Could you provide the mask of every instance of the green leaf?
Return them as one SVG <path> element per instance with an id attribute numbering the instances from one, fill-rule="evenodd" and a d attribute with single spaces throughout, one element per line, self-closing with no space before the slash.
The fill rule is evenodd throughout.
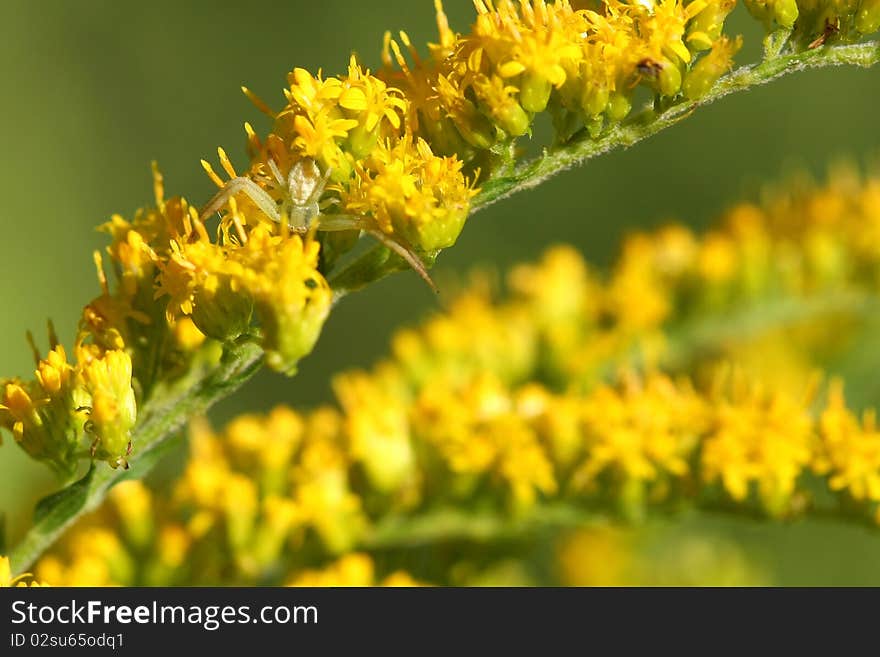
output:
<path id="1" fill-rule="evenodd" d="M 49 527 L 55 522 L 60 522 L 79 511 L 85 506 L 96 468 L 95 463 L 92 462 L 87 473 L 80 479 L 66 487 L 42 499 L 37 503 L 34 513 L 34 523 L 44 523 Z"/>

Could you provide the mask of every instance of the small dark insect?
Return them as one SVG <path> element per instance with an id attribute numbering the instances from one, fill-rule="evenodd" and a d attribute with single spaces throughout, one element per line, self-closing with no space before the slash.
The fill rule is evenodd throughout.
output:
<path id="1" fill-rule="evenodd" d="M 646 76 L 655 77 L 661 72 L 663 68 L 661 64 L 649 58 L 645 58 L 637 63 L 636 67 L 639 73 Z"/>
<path id="2" fill-rule="evenodd" d="M 636 63 L 636 75 L 629 86 L 629 88 L 635 88 L 645 77 L 651 80 L 655 80 L 664 67 L 658 62 L 649 58 L 645 58 Z"/>
<path id="3" fill-rule="evenodd" d="M 833 21 L 826 17 L 822 34 L 809 44 L 807 48 L 810 49 L 814 49 L 820 47 L 826 43 L 828 39 L 840 32 L 840 19 L 836 17 Z"/>

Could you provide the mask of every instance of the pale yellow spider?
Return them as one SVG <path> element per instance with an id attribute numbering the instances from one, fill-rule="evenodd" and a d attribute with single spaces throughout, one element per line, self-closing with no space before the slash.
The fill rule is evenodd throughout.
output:
<path id="1" fill-rule="evenodd" d="M 312 228 L 321 231 L 338 231 L 357 230 L 367 233 L 405 260 L 426 282 L 433 290 L 437 290 L 422 261 L 409 246 L 393 239 L 370 224 L 366 218 L 343 214 L 327 214 L 322 212 L 320 200 L 331 173 L 329 168 L 323 175 L 314 160 L 306 157 L 299 160 L 292 165 L 286 179 L 276 163 L 270 157 L 267 162 L 279 189 L 283 190 L 283 197 L 279 202 L 249 177 L 240 176 L 230 179 L 211 199 L 202 210 L 200 218 L 203 222 L 214 213 L 220 211 L 236 194 L 243 193 L 270 219 L 279 224 L 285 221 L 291 230 L 299 234 L 305 234 Z M 325 202 L 325 208 L 337 203 L 333 198 Z"/>

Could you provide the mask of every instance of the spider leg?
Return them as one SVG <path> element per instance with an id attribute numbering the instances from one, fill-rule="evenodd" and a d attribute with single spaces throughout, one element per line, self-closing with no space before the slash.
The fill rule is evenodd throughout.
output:
<path id="1" fill-rule="evenodd" d="M 322 176 L 319 183 L 314 187 L 306 202 L 306 205 L 310 205 L 313 203 L 317 203 L 324 192 L 326 185 L 332 172 L 332 167 L 328 167 Z"/>
<path id="2" fill-rule="evenodd" d="M 316 220 L 319 230 L 327 232 L 333 232 L 351 230 L 366 230 L 359 218 L 353 215 L 337 214 L 322 214 Z"/>
<path id="3" fill-rule="evenodd" d="M 420 258 L 408 247 L 401 244 L 378 230 L 370 228 L 362 229 L 372 236 L 385 246 L 393 251 L 403 258 L 416 272 L 425 282 L 435 294 L 439 294 L 439 290 L 431 278 Z"/>
<path id="4" fill-rule="evenodd" d="M 268 165 L 272 173 L 280 187 L 285 187 L 285 181 L 277 164 L 270 156 L 267 160 Z"/>
<path id="5" fill-rule="evenodd" d="M 281 218 L 278 210 L 272 197 L 252 180 L 246 177 L 236 177 L 227 182 L 208 203 L 201 212 L 200 218 L 203 222 L 214 213 L 219 211 L 230 199 L 240 192 L 246 194 L 265 215 L 275 222 L 279 222 Z"/>
<path id="6" fill-rule="evenodd" d="M 349 215 L 324 215 L 318 219 L 318 230 L 327 231 L 361 230 L 371 236 L 405 260 L 410 266 L 428 285 L 438 295 L 439 290 L 429 275 L 423 263 L 411 248 L 394 240 L 377 229 L 365 226 L 361 220 Z"/>

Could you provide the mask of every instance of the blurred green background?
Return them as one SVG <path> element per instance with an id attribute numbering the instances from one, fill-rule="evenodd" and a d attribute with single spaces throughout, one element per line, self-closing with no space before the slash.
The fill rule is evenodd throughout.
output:
<path id="1" fill-rule="evenodd" d="M 406 29 L 417 44 L 436 36 L 431 0 L 385 0 L 380 4 L 336 0 L 251 3 L 162 0 L 1 0 L 0 79 L 2 83 L 0 173 L 0 273 L 3 321 L 0 325 L 0 374 L 30 376 L 33 363 L 23 335 L 28 327 L 42 338 L 47 317 L 52 316 L 66 345 L 71 342 L 81 306 L 98 292 L 90 252 L 105 242 L 93 227 L 116 212 L 127 215 L 151 200 L 150 160 L 159 160 L 169 194 L 183 193 L 198 205 L 213 191 L 198 162 L 222 144 L 237 163 L 244 164 L 243 121 L 251 121 L 260 132 L 267 124 L 237 88 L 245 83 L 277 108 L 287 71 L 294 66 L 342 72 L 352 51 L 375 68 L 384 30 Z M 622 234 L 634 226 L 649 227 L 674 217 L 699 227 L 739 197 L 756 197 L 763 183 L 804 168 L 821 175 L 829 162 L 845 158 L 864 163 L 877 153 L 880 136 L 880 70 L 835 69 L 801 73 L 703 108 L 679 125 L 629 150 L 615 152 L 556 178 L 537 189 L 498 204 L 472 218 L 457 246 L 442 255 L 434 272 L 438 280 L 476 265 L 504 266 L 537 256 L 544 245 L 570 241 L 595 263 L 609 264 Z M 345 367 L 368 365 L 381 355 L 394 328 L 435 308 L 436 300 L 414 273 L 403 273 L 346 299 L 331 316 L 315 353 L 304 361 L 295 380 L 264 373 L 213 413 L 218 422 L 242 410 L 264 410 L 281 401 L 310 406 L 330 399 L 330 375 Z M 732 536 L 751 551 L 781 584 L 880 584 L 880 533 L 828 523 L 804 522 L 789 526 L 711 520 L 712 529 Z M 35 500 L 54 485 L 47 469 L 29 461 L 6 434 L 0 453 L 0 508 L 7 516 L 7 533 L 14 538 L 26 528 Z M 760 35 L 738 8 L 729 31 L 745 32 L 750 44 L 737 59 L 743 63 L 756 53 Z M 452 26 L 465 30 L 474 15 L 469 0 L 446 0 Z"/>

